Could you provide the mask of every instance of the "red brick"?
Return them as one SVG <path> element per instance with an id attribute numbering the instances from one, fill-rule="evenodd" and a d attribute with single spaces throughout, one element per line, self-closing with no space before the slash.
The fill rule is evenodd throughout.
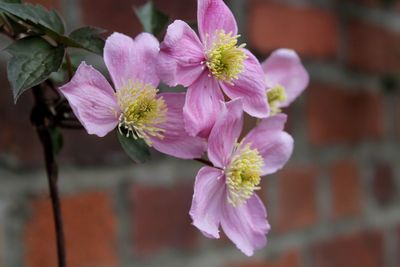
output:
<path id="1" fill-rule="evenodd" d="M 345 236 L 337 237 L 331 240 L 317 244 L 313 249 L 313 256 L 315 267 L 353 267 L 357 266 L 370 267 L 380 267 L 384 266 L 384 242 L 382 233 L 378 232 L 364 232 L 362 233 L 355 233 Z"/>
<path id="2" fill-rule="evenodd" d="M 141 26 L 133 10 L 133 6 L 139 6 L 144 4 L 147 0 L 121 0 L 117 1 L 111 0 L 102 0 L 95 3 L 91 0 L 82 0 L 82 11 L 84 23 L 91 25 L 98 26 L 108 30 L 110 32 L 116 31 L 132 35 L 135 35 L 142 31 Z M 179 0 L 169 1 L 157 0 L 153 2 L 158 8 L 171 17 L 171 20 L 178 18 L 184 20 L 196 20 L 196 1 Z"/>
<path id="3" fill-rule="evenodd" d="M 226 265 L 226 267 L 297 267 L 301 266 L 301 255 L 299 251 L 294 250 L 290 250 L 283 253 L 277 257 L 266 259 L 268 260 L 262 261 L 251 261 L 243 263 L 239 263 Z"/>
<path id="4" fill-rule="evenodd" d="M 62 206 L 63 218 L 65 225 L 65 233 L 67 253 L 67 262 L 69 266 L 80 267 L 94 266 L 103 267 L 112 267 L 118 265 L 117 257 L 116 220 L 113 210 L 112 201 L 108 194 L 100 192 L 93 192 L 62 198 Z M 32 214 L 26 225 L 24 238 L 26 247 L 25 258 L 26 265 L 30 267 L 52 267 L 57 266 L 54 229 L 50 201 L 47 197 L 36 199 L 32 204 Z"/>
<path id="5" fill-rule="evenodd" d="M 379 161 L 374 164 L 373 187 L 373 192 L 376 200 L 379 205 L 388 205 L 393 201 L 397 194 L 396 185 L 392 168 L 389 163 L 383 161 Z"/>
<path id="6" fill-rule="evenodd" d="M 188 213 L 191 205 L 193 190 L 191 185 L 181 185 L 171 188 L 152 186 L 142 186 L 136 185 L 133 189 L 132 207 L 133 211 L 133 229 L 134 249 L 135 253 L 146 256 L 166 248 L 175 247 L 187 249 L 193 248 L 196 244 L 197 238 L 197 231 L 191 224 L 191 220 Z"/>
<path id="7" fill-rule="evenodd" d="M 400 34 L 375 25 L 366 23 L 367 22 L 351 21 L 348 30 L 348 63 L 353 67 L 359 70 L 374 72 L 386 73 L 400 70 L 400 51 L 398 48 L 400 45 Z"/>
<path id="8" fill-rule="evenodd" d="M 331 12 L 320 9 L 308 7 L 296 7 L 280 4 L 275 4 L 265 1 L 255 0 L 250 2 L 248 30 L 249 35 L 250 45 L 262 53 L 267 53 L 275 49 L 283 47 L 292 48 L 299 52 L 301 55 L 313 57 L 332 57 L 336 56 L 338 43 L 337 19 Z"/>
<path id="9" fill-rule="evenodd" d="M 376 93 L 360 90 L 356 92 L 345 88 L 340 88 L 330 85 L 312 85 L 307 92 L 307 106 L 306 108 L 307 120 L 311 142 L 316 145 L 324 145 L 336 143 L 351 143 L 360 142 L 366 139 L 380 139 L 384 134 L 384 115 L 383 100 L 382 96 Z"/>
<path id="10" fill-rule="evenodd" d="M 318 213 L 316 200 L 317 180 L 317 170 L 310 167 L 289 167 L 278 174 L 278 197 L 277 222 L 272 222 L 272 232 L 275 228 L 281 232 L 294 229 L 299 229 L 308 227 L 312 225 L 317 221 L 318 217 L 317 213 Z"/>
<path id="11" fill-rule="evenodd" d="M 342 160 L 334 163 L 331 167 L 331 177 L 332 199 L 332 205 L 333 217 L 336 218 L 346 216 L 352 216 L 357 215 L 361 213 L 361 196 L 362 194 L 361 189 L 360 178 L 358 170 L 356 163 L 351 160 Z"/>

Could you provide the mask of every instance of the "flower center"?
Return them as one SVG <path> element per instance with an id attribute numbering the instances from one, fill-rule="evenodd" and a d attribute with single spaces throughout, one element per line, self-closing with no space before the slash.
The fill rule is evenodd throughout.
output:
<path id="1" fill-rule="evenodd" d="M 277 85 L 267 90 L 266 96 L 267 95 L 268 102 L 270 107 L 271 116 L 275 115 L 281 112 L 281 110 L 279 107 L 279 105 L 287 99 L 287 97 L 286 92 L 284 87 L 280 85 Z"/>
<path id="2" fill-rule="evenodd" d="M 243 68 L 243 62 L 247 57 L 245 53 L 242 48 L 247 44 L 242 44 L 238 46 L 238 41 L 239 35 L 234 36 L 230 33 L 226 34 L 224 30 L 217 30 L 215 33 L 214 38 L 209 46 L 206 45 L 207 49 L 206 54 L 207 59 L 205 63 L 208 68 L 213 76 L 217 79 L 225 82 L 233 84 L 232 81 L 238 79 L 238 75 L 242 72 Z"/>
<path id="3" fill-rule="evenodd" d="M 151 142 L 150 137 L 157 137 L 162 139 L 164 130 L 156 126 L 166 121 L 166 117 L 167 107 L 163 98 L 161 97 L 157 98 L 156 95 L 159 90 L 150 84 L 146 84 L 136 81 L 135 82 L 129 81 L 116 92 L 118 104 L 122 112 L 119 118 L 118 130 L 122 133 L 122 129 L 124 129 L 128 138 L 131 134 L 134 139 L 142 138 L 151 147 Z"/>
<path id="4" fill-rule="evenodd" d="M 237 155 L 234 156 L 230 164 L 227 169 L 226 174 L 226 183 L 228 187 L 228 201 L 235 207 L 236 207 L 242 204 L 253 195 L 253 191 L 261 188 L 259 187 L 260 181 L 260 176 L 261 170 L 264 164 L 263 158 L 262 158 L 257 149 L 251 149 L 250 144 L 246 144 L 240 151 Z M 236 145 L 240 147 L 240 144 Z"/>

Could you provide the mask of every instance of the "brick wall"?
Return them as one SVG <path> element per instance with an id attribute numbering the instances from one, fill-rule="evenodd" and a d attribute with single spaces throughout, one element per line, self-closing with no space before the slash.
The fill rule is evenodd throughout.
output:
<path id="1" fill-rule="evenodd" d="M 298 102 L 289 110 L 289 128 L 296 141 L 295 152 L 287 167 L 275 175 L 265 178 L 262 196 L 267 206 L 272 227 L 268 246 L 251 258 L 247 258 L 237 251 L 225 237 L 218 241 L 211 241 L 203 237 L 191 226 L 188 211 L 191 200 L 193 179 L 200 164 L 156 156 L 157 160 L 144 165 L 133 165 L 120 150 L 114 136 L 101 139 L 79 132 L 67 132 L 65 136 L 65 148 L 60 156 L 61 174 L 60 180 L 69 264 L 74 267 L 152 266 L 195 267 L 199 266 L 228 267 L 400 267 L 400 261 L 400 100 L 399 91 L 385 89 L 391 78 L 400 71 L 400 5 L 397 1 L 271 0 L 230 0 L 229 3 L 237 15 L 243 38 L 260 59 L 264 59 L 273 49 L 280 47 L 294 48 L 299 52 L 311 74 L 311 86 Z M 0 266 L 54 267 L 56 263 L 54 245 L 54 237 L 46 183 L 42 169 L 41 149 L 28 121 L 31 102 L 29 94 L 23 96 L 18 104 L 14 107 L 5 77 L 5 68 L 3 63 L 0 72 L 0 117 L 2 121 L 0 134 Z M 55 7 L 66 16 L 68 25 L 90 24 L 131 34 L 136 34 L 141 30 L 131 8 L 132 4 L 142 4 L 145 0 L 38 0 L 47 7 Z M 196 0 L 158 1 L 154 2 L 174 18 L 196 20 Z"/>

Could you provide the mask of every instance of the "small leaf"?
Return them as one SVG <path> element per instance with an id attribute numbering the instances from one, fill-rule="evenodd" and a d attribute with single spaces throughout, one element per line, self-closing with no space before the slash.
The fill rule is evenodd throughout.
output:
<path id="1" fill-rule="evenodd" d="M 61 66 L 65 51 L 64 46 L 54 47 L 52 46 L 42 38 L 36 37 L 31 37 L 19 40 L 10 45 L 6 50 L 12 55 L 7 67 L 8 76 L 13 92 L 15 103 L 23 92 L 47 79 L 51 74 L 53 72 L 57 71 Z"/>
<path id="2" fill-rule="evenodd" d="M 58 14 L 54 11 L 49 11 L 43 7 L 39 5 L 26 4 L 10 3 L 0 2 L 0 9 L 4 12 L 12 15 L 24 21 L 27 21 L 39 26 L 43 27 L 55 33 L 60 34 L 64 34 L 64 24 L 62 20 Z"/>
<path id="3" fill-rule="evenodd" d="M 132 137 L 127 137 L 123 134 L 122 134 L 117 130 L 118 139 L 122 147 L 131 159 L 137 163 L 142 163 L 149 159 L 150 157 L 150 153 L 147 144 L 141 139 L 136 139 L 136 140 Z"/>
<path id="4" fill-rule="evenodd" d="M 106 30 L 100 28 L 92 27 L 84 27 L 76 30 L 72 32 L 69 36 L 72 39 L 78 43 L 84 48 L 94 53 L 98 54 L 102 56 L 103 54 L 103 50 L 105 43 L 104 39 L 101 36 L 102 33 L 106 32 Z"/>
<path id="5" fill-rule="evenodd" d="M 5 30 L 11 33 L 15 36 L 17 36 L 22 33 L 26 34 L 26 27 L 25 29 L 22 25 L 15 21 L 9 18 L 5 13 L 0 11 L 0 16 L 4 24 L 3 23 L 3 27 L 5 27 Z"/>
<path id="6" fill-rule="evenodd" d="M 155 35 L 159 35 L 163 30 L 166 26 L 169 20 L 169 17 L 155 7 L 152 1 L 149 1 L 149 2 L 142 6 L 138 8 L 135 8 L 135 12 L 139 19 L 143 27 L 144 31 L 151 33 Z"/>
<path id="7" fill-rule="evenodd" d="M 64 143 L 63 142 L 63 138 L 62 133 L 59 128 L 55 127 L 48 128 L 50 136 L 52 142 L 53 152 L 56 155 L 60 153 L 62 149 Z"/>

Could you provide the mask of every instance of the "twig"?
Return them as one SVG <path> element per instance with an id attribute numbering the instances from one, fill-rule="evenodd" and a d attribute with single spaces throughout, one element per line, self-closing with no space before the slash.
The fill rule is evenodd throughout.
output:
<path id="1" fill-rule="evenodd" d="M 35 100 L 35 105 L 33 109 L 31 118 L 33 123 L 36 127 L 37 133 L 42 145 L 44 153 L 46 169 L 50 192 L 56 236 L 58 260 L 58 267 L 66 267 L 66 256 L 64 234 L 62 220 L 60 201 L 57 185 L 58 173 L 58 168 L 54 153 L 53 145 L 49 130 L 49 126 L 46 122 L 46 111 L 42 92 L 40 86 L 33 87 L 33 92 Z"/>
<path id="2" fill-rule="evenodd" d="M 73 76 L 73 72 L 71 60 L 70 56 L 68 52 L 66 52 L 65 55 L 67 68 L 68 76 L 68 81 L 70 81 L 71 80 Z"/>

